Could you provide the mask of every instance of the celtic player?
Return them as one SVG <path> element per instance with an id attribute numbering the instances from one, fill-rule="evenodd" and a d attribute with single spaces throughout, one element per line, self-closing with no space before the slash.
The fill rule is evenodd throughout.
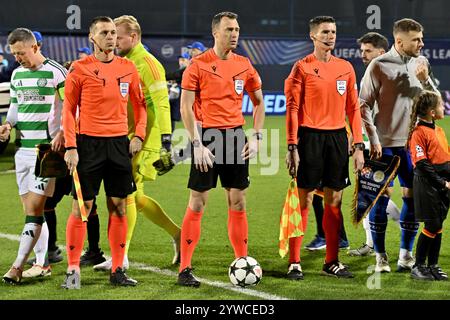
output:
<path id="1" fill-rule="evenodd" d="M 28 270 L 22 275 L 23 266 L 40 236 L 41 232 L 48 232 L 43 214 L 46 197 L 53 195 L 55 178 L 38 178 L 34 174 L 36 159 L 35 145 L 42 143 L 52 143 L 53 150 L 60 150 L 63 146 L 63 136 L 60 130 L 61 118 L 61 101 L 64 96 L 64 87 L 66 72 L 64 68 L 54 61 L 45 58 L 40 51 L 34 35 L 28 28 L 17 28 L 8 35 L 8 43 L 15 58 L 21 66 L 14 70 L 11 80 L 11 102 L 7 116 L 6 123 L 0 127 L 0 140 L 6 140 L 9 136 L 11 129 L 15 126 L 19 140 L 19 148 L 15 155 L 16 176 L 19 192 L 26 216 L 25 223 L 20 241 L 17 257 L 9 271 L 3 276 L 3 280 L 8 283 L 19 283 Z M 43 248 L 43 255 L 37 255 L 36 265 L 32 269 L 40 269 L 41 276 L 50 275 L 50 267 L 43 267 L 44 261 L 39 261 L 39 256 L 44 257 L 48 248 Z"/>

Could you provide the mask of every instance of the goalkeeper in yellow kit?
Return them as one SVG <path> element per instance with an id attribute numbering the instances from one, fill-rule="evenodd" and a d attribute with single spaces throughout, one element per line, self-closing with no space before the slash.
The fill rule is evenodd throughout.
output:
<path id="1" fill-rule="evenodd" d="M 172 263 L 179 263 L 180 256 L 179 252 L 180 232 L 180 227 L 176 225 L 156 201 L 150 197 L 144 194 L 144 181 L 151 181 L 156 179 L 157 172 L 160 176 L 170 170 L 174 165 L 170 157 L 171 141 L 171 126 L 170 107 L 164 69 L 160 62 L 146 50 L 141 42 L 141 29 L 137 20 L 133 16 L 125 15 L 114 19 L 117 29 L 117 44 L 118 54 L 129 59 L 135 63 L 141 80 L 141 84 L 147 106 L 147 134 L 142 149 L 132 160 L 133 176 L 138 190 L 127 197 L 127 210 L 128 228 L 123 268 L 128 268 L 128 250 L 136 221 L 137 211 L 141 212 L 145 217 L 168 232 L 173 238 L 175 254 Z M 110 270 L 112 261 L 108 260 L 93 267 L 97 270 Z M 129 132 L 134 132 L 133 117 L 129 117 Z M 133 112 L 129 104 L 128 112 Z M 158 171 L 153 166 L 154 161 Z"/>

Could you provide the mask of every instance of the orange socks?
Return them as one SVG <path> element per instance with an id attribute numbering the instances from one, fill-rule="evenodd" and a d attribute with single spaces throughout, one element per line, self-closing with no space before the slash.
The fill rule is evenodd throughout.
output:
<path id="1" fill-rule="evenodd" d="M 247 256 L 248 240 L 248 224 L 247 220 L 246 211 L 236 211 L 229 209 L 228 212 L 228 233 L 229 239 L 232 245 L 234 252 L 236 258 L 240 257 Z"/>
<path id="2" fill-rule="evenodd" d="M 81 219 L 81 217 L 77 218 L 72 214 L 70 214 L 66 227 L 66 249 L 68 260 L 68 271 L 72 270 L 76 270 L 78 273 L 80 270 L 79 263 L 80 265 L 80 258 L 83 248 L 86 232 L 87 228 L 85 223 Z"/>
<path id="3" fill-rule="evenodd" d="M 300 237 L 289 238 L 289 263 L 297 263 L 301 261 L 300 257 L 301 247 L 304 236 L 300 236 Z M 301 210 L 302 224 L 303 228 L 302 232 L 306 233 L 306 231 L 308 220 L 308 215 L 309 209 L 305 208 Z"/>
<path id="4" fill-rule="evenodd" d="M 123 261 L 125 252 L 127 229 L 127 217 L 125 216 L 120 217 L 115 215 L 110 215 L 109 218 L 108 237 L 111 251 L 112 259 L 112 267 L 111 272 L 115 272 L 116 268 L 119 267 L 123 268 Z"/>
<path id="5" fill-rule="evenodd" d="M 179 271 L 181 271 L 188 267 L 191 267 L 191 262 L 193 253 L 200 238 L 201 230 L 201 219 L 204 211 L 199 212 L 191 210 L 188 205 L 183 221 L 181 231 L 181 259 Z"/>
<path id="6" fill-rule="evenodd" d="M 335 207 L 325 204 L 324 214 L 323 221 L 323 227 L 325 235 L 326 243 L 326 252 L 325 263 L 329 263 L 338 260 L 339 244 L 340 230 L 342 222 L 342 216 L 341 211 L 339 207 Z"/>

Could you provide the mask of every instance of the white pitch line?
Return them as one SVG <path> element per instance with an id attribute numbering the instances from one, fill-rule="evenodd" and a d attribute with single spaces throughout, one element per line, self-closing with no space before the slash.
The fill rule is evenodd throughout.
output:
<path id="1" fill-rule="evenodd" d="M 14 174 L 16 171 L 14 170 L 8 170 L 4 171 L 0 171 L 0 175 Z"/>
<path id="2" fill-rule="evenodd" d="M 197 278 L 198 280 L 207 285 L 223 289 L 240 293 L 247 295 L 256 297 L 267 300 L 289 300 L 288 298 L 264 292 L 246 288 L 241 288 L 236 286 L 219 281 L 213 281 L 203 278 Z M 161 269 L 157 267 L 137 262 L 130 262 L 130 265 L 137 269 L 147 271 L 167 276 L 176 277 L 179 275 L 177 273 L 167 269 Z M 2 238 L 13 241 L 20 241 L 20 236 L 10 234 L 0 233 L 0 238 Z M 63 250 L 66 248 L 64 246 Z"/>

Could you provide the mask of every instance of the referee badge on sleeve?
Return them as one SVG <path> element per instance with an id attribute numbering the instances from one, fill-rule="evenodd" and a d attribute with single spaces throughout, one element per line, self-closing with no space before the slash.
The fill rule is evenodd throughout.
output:
<path id="1" fill-rule="evenodd" d="M 128 95 L 129 89 L 129 83 L 123 82 L 121 82 L 120 85 L 120 92 L 122 96 L 122 97 L 126 97 Z"/>
<path id="2" fill-rule="evenodd" d="M 235 89 L 236 93 L 239 95 L 243 92 L 244 86 L 244 80 L 240 80 L 236 79 L 235 81 L 234 79 Z"/>
<path id="3" fill-rule="evenodd" d="M 344 94 L 346 90 L 347 82 L 346 80 L 337 80 L 336 82 L 337 90 L 340 95 L 343 95 Z"/>

